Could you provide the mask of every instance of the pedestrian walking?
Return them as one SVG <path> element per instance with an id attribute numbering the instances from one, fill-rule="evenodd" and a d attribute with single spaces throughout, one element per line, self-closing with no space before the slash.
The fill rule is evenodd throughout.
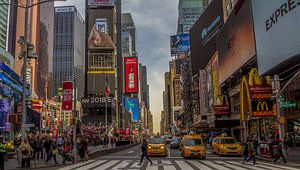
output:
<path id="1" fill-rule="evenodd" d="M 143 161 L 144 157 L 146 157 L 146 158 L 150 163 L 151 167 L 153 164 L 153 163 L 151 159 L 149 158 L 147 150 L 147 144 L 146 139 L 143 139 L 143 142 L 141 146 L 142 153 L 141 158 L 139 165 L 141 165 Z"/>
<path id="2" fill-rule="evenodd" d="M 58 164 L 57 159 L 56 160 L 58 153 L 58 147 L 56 143 L 54 142 L 53 141 L 51 146 L 52 152 L 52 156 L 54 160 L 55 164 Z"/>
<path id="3" fill-rule="evenodd" d="M 34 150 L 35 159 L 38 160 L 40 159 L 40 155 L 42 160 L 42 154 L 43 156 L 42 149 L 42 141 L 39 136 L 37 136 L 34 142 L 34 147 L 35 145 Z"/>
<path id="4" fill-rule="evenodd" d="M 87 142 L 85 138 L 82 138 L 80 144 L 79 148 L 78 153 L 81 159 L 81 161 L 83 161 L 87 160 L 86 154 L 87 154 L 88 143 Z"/>
<path id="5" fill-rule="evenodd" d="M 25 138 L 23 142 L 22 142 L 20 146 L 21 156 L 21 167 L 24 168 L 25 168 L 25 164 L 26 166 L 27 167 L 31 167 L 30 163 L 30 159 L 33 152 L 33 150 L 30 144 L 29 143 L 29 139 L 27 138 Z"/>
<path id="6" fill-rule="evenodd" d="M 245 163 L 246 159 L 247 161 L 248 155 L 248 145 L 246 141 L 243 145 L 243 156 L 244 158 L 243 163 Z"/>
<path id="7" fill-rule="evenodd" d="M 5 150 L 5 146 L 3 142 L 3 136 L 0 136 L 0 170 L 4 170 L 5 157 L 7 153 L 6 148 Z"/>
<path id="8" fill-rule="evenodd" d="M 46 154 L 46 162 L 45 160 L 46 163 L 51 160 L 52 154 L 52 147 L 51 149 L 52 145 L 52 141 L 49 136 L 48 138 L 47 136 L 46 142 L 45 140 L 44 146 Z"/>
<path id="9" fill-rule="evenodd" d="M 246 163 L 249 162 L 251 160 L 253 160 L 253 165 L 256 166 L 256 157 L 253 141 L 254 140 L 250 138 L 247 143 L 248 147 L 248 158 L 244 163 L 248 164 Z"/>
<path id="10" fill-rule="evenodd" d="M 283 142 L 281 141 L 280 140 L 277 148 L 273 150 L 273 152 L 277 152 L 278 153 L 274 153 L 274 157 L 273 162 L 275 165 L 278 159 L 279 160 L 281 157 L 286 165 L 287 162 L 283 153 Z"/>
<path id="11" fill-rule="evenodd" d="M 18 165 L 20 165 L 21 161 L 20 157 L 21 155 L 19 147 L 20 147 L 21 143 L 21 138 L 19 135 L 14 141 L 14 146 L 16 149 L 16 154 Z"/>

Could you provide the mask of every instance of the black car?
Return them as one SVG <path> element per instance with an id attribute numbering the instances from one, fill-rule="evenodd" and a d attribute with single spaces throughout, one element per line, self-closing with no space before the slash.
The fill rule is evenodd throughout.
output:
<path id="1" fill-rule="evenodd" d="M 180 145 L 181 139 L 182 138 L 176 137 L 172 138 L 172 140 L 170 142 L 170 147 L 173 149 L 178 149 Z"/>

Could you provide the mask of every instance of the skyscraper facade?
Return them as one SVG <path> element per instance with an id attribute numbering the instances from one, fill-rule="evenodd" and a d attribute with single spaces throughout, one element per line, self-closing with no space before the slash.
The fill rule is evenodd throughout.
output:
<path id="1" fill-rule="evenodd" d="M 140 96 L 139 96 L 141 103 L 142 101 L 144 102 L 147 109 L 151 109 L 148 107 L 150 107 L 149 94 L 149 85 L 147 83 L 147 67 L 143 65 L 140 62 L 139 67 L 139 72 L 140 92 L 139 91 Z"/>
<path id="2" fill-rule="evenodd" d="M 135 25 L 131 14 L 129 13 L 124 13 L 123 12 L 121 21 L 122 23 L 122 32 L 129 32 L 130 35 L 132 40 L 132 45 L 131 50 L 132 52 L 136 52 L 137 51 L 136 48 L 136 34 L 137 34 Z"/>
<path id="3" fill-rule="evenodd" d="M 84 96 L 84 85 L 85 87 L 84 78 L 84 41 L 80 41 L 84 39 L 84 23 L 83 19 L 79 13 L 74 6 L 65 6 L 61 7 L 56 7 L 54 17 L 54 39 L 53 48 L 54 52 L 53 63 L 53 96 L 58 96 L 58 91 L 62 86 L 63 81 L 75 81 L 75 85 L 77 90 L 79 99 Z"/>
<path id="4" fill-rule="evenodd" d="M 7 33 L 8 29 L 7 28 L 8 22 L 9 6 L 3 5 L 2 5 L 0 9 L 0 48 L 5 49 L 6 49 L 7 37 Z M 10 1 L 6 0 L 0 0 L 0 3 L 7 3 Z"/>
<path id="5" fill-rule="evenodd" d="M 200 16 L 208 5 L 209 4 L 209 0 L 179 0 L 178 13 L 179 14 L 178 19 L 178 25 L 177 32 L 178 34 L 185 33 L 189 33 L 189 31 L 190 29 Z"/>
<path id="6" fill-rule="evenodd" d="M 132 38 L 129 32 L 122 31 L 122 56 L 125 57 L 131 57 L 132 55 Z"/>

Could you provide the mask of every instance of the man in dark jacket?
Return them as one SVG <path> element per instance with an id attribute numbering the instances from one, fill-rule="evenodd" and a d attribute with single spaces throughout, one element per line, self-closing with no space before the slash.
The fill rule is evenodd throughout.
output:
<path id="1" fill-rule="evenodd" d="M 151 160 L 148 156 L 147 148 L 147 144 L 146 139 L 143 139 L 143 142 L 141 146 L 142 153 L 140 163 L 139 165 L 141 165 L 143 161 L 144 157 L 146 157 L 146 160 L 147 158 L 150 163 L 152 167 L 152 163 L 153 164 Z"/>

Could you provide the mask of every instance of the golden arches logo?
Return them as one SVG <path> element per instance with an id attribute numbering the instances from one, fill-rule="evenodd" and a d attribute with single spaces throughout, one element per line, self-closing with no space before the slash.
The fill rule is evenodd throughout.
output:
<path id="1" fill-rule="evenodd" d="M 247 112 L 249 111 L 251 114 L 252 108 L 250 107 L 251 105 L 251 100 L 247 78 L 248 77 L 244 76 L 243 75 L 240 87 L 240 104 L 241 108 L 241 112 L 240 116 L 242 121 L 247 120 Z"/>
<path id="2" fill-rule="evenodd" d="M 265 101 L 263 102 L 258 102 L 257 107 L 257 111 L 269 111 L 268 105 Z"/>
<path id="3" fill-rule="evenodd" d="M 229 104 L 227 95 L 221 95 L 223 96 L 219 96 L 220 104 L 221 105 L 227 105 L 228 107 Z M 224 102 L 225 100 L 225 104 Z"/>
<path id="4" fill-rule="evenodd" d="M 258 69 L 256 68 L 254 68 L 250 71 L 249 76 L 249 85 L 252 86 L 256 84 L 257 84 L 261 85 L 262 83 L 262 79 L 260 75 L 259 77 Z"/>

